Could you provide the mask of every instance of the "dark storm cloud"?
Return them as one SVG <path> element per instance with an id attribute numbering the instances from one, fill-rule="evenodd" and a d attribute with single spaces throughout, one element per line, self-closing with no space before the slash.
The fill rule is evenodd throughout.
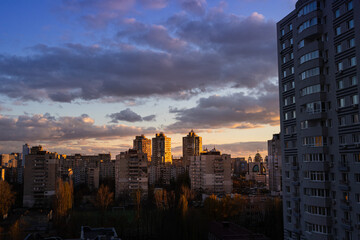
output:
<path id="1" fill-rule="evenodd" d="M 115 45 L 97 46 L 99 45 L 87 46 L 79 44 L 70 44 L 54 47 L 43 45 L 36 46 L 31 49 L 32 53 L 26 56 L 18 56 L 0 55 L 0 94 L 16 99 L 37 101 L 48 100 L 60 102 L 70 102 L 76 99 L 90 100 L 110 98 L 114 99 L 135 98 L 145 98 L 155 96 L 171 97 L 175 99 L 181 99 L 196 93 L 232 86 L 232 87 L 253 89 L 258 87 L 276 76 L 276 61 L 275 26 L 274 22 L 264 20 L 263 16 L 255 13 L 246 18 L 224 13 L 220 10 L 212 10 L 207 14 L 195 19 L 186 14 L 180 14 L 173 17 L 163 25 L 149 25 L 140 23 L 130 19 L 122 23 L 124 27 L 117 35 L 113 41 Z M 108 7 L 116 1 L 107 1 Z M 136 44 L 130 46 L 126 41 Z M 89 1 L 94 4 L 100 1 Z"/>
<path id="2" fill-rule="evenodd" d="M 143 117 L 133 111 L 129 108 L 126 109 L 121 111 L 117 113 L 113 113 L 107 116 L 111 118 L 111 122 L 114 123 L 118 123 L 119 121 L 136 122 L 147 121 L 151 121 L 155 120 L 156 115 L 151 115 Z"/>
<path id="3" fill-rule="evenodd" d="M 195 107 L 187 109 L 183 109 L 171 108 L 169 112 L 175 114 L 176 122 L 168 126 L 167 129 L 172 130 L 190 129 L 191 128 L 206 129 L 221 128 L 225 127 L 242 129 L 247 128 L 255 128 L 264 126 L 266 124 L 275 125 L 279 125 L 278 98 L 277 93 L 267 93 L 257 96 L 248 96 L 242 93 L 236 93 L 228 96 L 220 96 L 214 95 L 207 98 L 201 98 Z"/>
<path id="4" fill-rule="evenodd" d="M 16 118 L 12 118 L 0 115 L 0 141 L 59 141 L 79 139 L 103 138 L 108 139 L 125 137 L 143 133 L 152 132 L 152 130 L 142 128 L 126 126 L 127 125 L 106 125 L 100 126 L 94 124 L 94 120 L 85 114 L 78 117 L 62 117 L 56 118 L 48 114 L 42 115 L 23 115 Z"/>

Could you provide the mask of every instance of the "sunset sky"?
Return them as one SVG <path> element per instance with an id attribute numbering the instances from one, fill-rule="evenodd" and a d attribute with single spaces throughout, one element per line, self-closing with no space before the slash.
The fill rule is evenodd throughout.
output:
<path id="1" fill-rule="evenodd" d="M 266 141 L 279 131 L 279 111 L 277 77 L 276 36 L 276 23 L 294 8 L 295 0 L 231 0 L 225 1 L 183 0 L 0 0 L 0 153 L 20 152 L 25 141 L 31 145 L 41 144 L 48 150 L 66 154 L 110 152 L 114 155 L 131 147 L 135 135 L 144 134 L 151 139 L 160 130 L 172 138 L 173 156 L 181 156 L 182 138 L 192 129 L 203 138 L 203 144 L 210 147 L 214 146 L 226 153 L 231 153 L 233 157 L 254 155 L 258 149 L 263 154 L 267 152 Z"/>

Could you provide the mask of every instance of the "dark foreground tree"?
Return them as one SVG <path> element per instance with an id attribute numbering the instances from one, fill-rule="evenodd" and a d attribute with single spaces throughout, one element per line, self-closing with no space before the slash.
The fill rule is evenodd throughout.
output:
<path id="1" fill-rule="evenodd" d="M 6 181 L 0 180 L 0 216 L 2 217 L 8 214 L 9 211 L 15 202 L 15 194 L 12 190 L 11 187 Z"/>

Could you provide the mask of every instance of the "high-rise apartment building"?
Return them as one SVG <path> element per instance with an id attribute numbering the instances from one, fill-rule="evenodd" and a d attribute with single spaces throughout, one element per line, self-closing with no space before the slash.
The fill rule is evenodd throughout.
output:
<path id="1" fill-rule="evenodd" d="M 129 149 L 128 151 L 122 152 L 116 156 L 115 167 L 115 194 L 117 198 L 122 194 L 131 194 L 139 190 L 140 190 L 143 196 L 147 195 L 148 189 L 148 176 L 147 171 L 148 167 L 147 156 L 146 154 L 134 149 Z"/>
<path id="2" fill-rule="evenodd" d="M 58 171 L 59 160 L 59 156 L 57 153 L 53 153 L 43 150 L 42 146 L 36 146 L 31 148 L 30 152 L 25 158 L 26 162 L 24 172 L 24 186 L 23 203 L 24 207 L 49 207 L 52 202 L 52 198 L 55 194 L 56 185 L 57 177 L 59 176 Z"/>
<path id="3" fill-rule="evenodd" d="M 191 184 L 191 189 L 196 190 L 202 190 L 209 194 L 231 193 L 232 189 L 231 170 L 231 156 L 227 154 L 223 154 L 215 149 L 210 151 L 206 151 L 202 153 L 198 156 L 190 156 L 190 168 L 189 173 Z"/>
<path id="4" fill-rule="evenodd" d="M 148 163 L 152 162 L 151 161 L 151 139 L 146 138 L 144 135 L 140 135 L 142 136 L 136 136 L 134 140 L 133 141 L 133 149 L 138 150 L 139 152 L 147 154 Z"/>
<path id="5" fill-rule="evenodd" d="M 202 151 L 202 138 L 196 134 L 192 129 L 187 136 L 183 137 L 183 163 L 187 170 L 190 164 L 190 156 L 199 156 Z"/>
<path id="6" fill-rule="evenodd" d="M 272 195 L 281 195 L 282 193 L 282 168 L 281 151 L 281 147 L 280 134 L 274 134 L 272 139 L 268 141 L 268 164 L 269 186 L 269 191 L 270 189 Z"/>
<path id="7" fill-rule="evenodd" d="M 171 147 L 171 138 L 165 136 L 165 134 L 161 132 L 156 134 L 155 138 L 152 138 L 152 165 L 159 165 L 172 162 Z"/>
<path id="8" fill-rule="evenodd" d="M 360 127 L 359 123 L 360 33 L 360 0 L 335 0 L 329 1 L 299 0 L 296 4 L 296 9 L 277 24 L 280 102 L 283 193 L 284 231 L 285 239 L 360 239 Z"/>

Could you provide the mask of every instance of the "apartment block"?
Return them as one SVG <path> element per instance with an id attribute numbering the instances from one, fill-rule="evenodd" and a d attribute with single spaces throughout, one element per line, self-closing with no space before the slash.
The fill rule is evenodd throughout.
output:
<path id="1" fill-rule="evenodd" d="M 152 160 L 151 164 L 156 166 L 161 164 L 170 163 L 172 162 L 171 147 L 171 138 L 167 137 L 165 134 L 161 132 L 162 133 L 157 133 L 153 139 L 152 137 Z"/>
<path id="2" fill-rule="evenodd" d="M 360 0 L 334 0 L 330 1 L 298 0 L 294 10 L 277 24 L 281 131 L 282 180 L 283 184 L 284 239 L 360 239 L 360 129 L 359 120 L 360 34 Z"/>
<path id="3" fill-rule="evenodd" d="M 143 196 L 147 195 L 148 189 L 148 174 L 147 170 L 148 162 L 147 154 L 139 152 L 138 150 L 130 149 L 128 151 L 122 152 L 116 156 L 115 167 L 115 196 L 118 197 L 123 194 L 132 194 L 139 190 L 140 190 Z"/>
<path id="4" fill-rule="evenodd" d="M 227 154 L 223 154 L 219 151 L 214 148 L 210 151 L 206 151 L 202 153 L 198 156 L 190 156 L 190 169 L 189 173 L 191 182 L 191 189 L 199 191 L 203 191 L 209 194 L 227 194 L 231 193 L 232 189 L 231 170 L 231 156 Z"/>
<path id="5" fill-rule="evenodd" d="M 139 152 L 147 154 L 148 163 L 152 162 L 151 161 L 151 156 L 152 152 L 151 145 L 151 139 L 146 138 L 144 135 L 140 135 L 142 136 L 136 136 L 134 140 L 133 141 L 133 149 L 138 150 Z"/>
<path id="6" fill-rule="evenodd" d="M 282 170 L 281 147 L 280 134 L 274 134 L 272 139 L 268 141 L 268 163 L 269 187 L 269 191 L 270 189 L 272 195 L 281 195 L 282 193 Z"/>
<path id="7" fill-rule="evenodd" d="M 58 173 L 59 157 L 57 153 L 48 152 L 43 150 L 42 146 L 35 146 L 31 148 L 31 149 L 29 154 L 25 156 L 24 182 L 23 207 L 36 207 L 40 208 L 49 207 L 51 204 L 52 198 L 55 194 L 56 182 L 59 175 Z"/>
<path id="8" fill-rule="evenodd" d="M 183 163 L 187 170 L 188 169 L 190 165 L 190 156 L 199 156 L 202 151 L 202 138 L 196 134 L 192 129 L 187 136 L 183 137 Z"/>

